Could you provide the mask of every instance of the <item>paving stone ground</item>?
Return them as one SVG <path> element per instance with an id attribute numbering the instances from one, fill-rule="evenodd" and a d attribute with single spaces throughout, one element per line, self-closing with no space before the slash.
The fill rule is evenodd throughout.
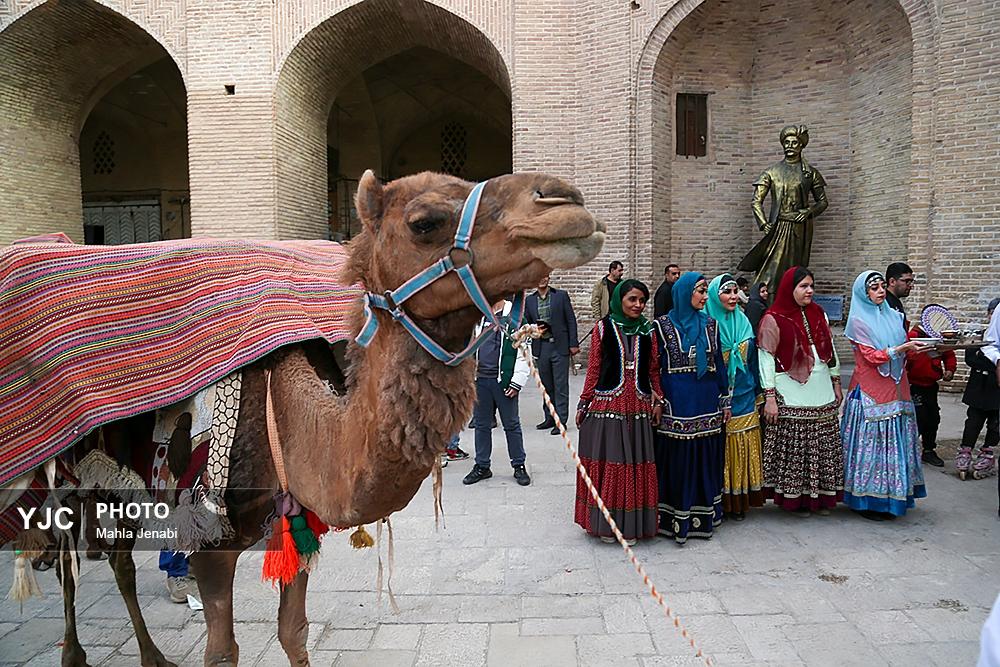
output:
<path id="1" fill-rule="evenodd" d="M 537 391 L 529 387 L 520 400 L 532 486 L 522 489 L 511 478 L 501 431 L 495 431 L 494 478 L 468 488 L 460 484 L 472 461 L 449 465 L 444 471 L 445 527 L 435 532 L 430 483 L 425 484 L 406 510 L 393 517 L 395 548 L 392 584 L 401 612 L 394 615 L 375 594 L 376 550 L 354 551 L 342 533 L 326 539 L 320 571 L 311 579 L 309 605 L 311 658 L 314 665 L 498 665 L 634 665 L 643 667 L 702 664 L 646 592 L 619 547 L 591 539 L 573 523 L 574 470 L 559 438 L 533 428 L 542 419 Z M 680 546 L 663 539 L 640 543 L 636 552 L 685 625 L 717 665 L 975 665 L 980 628 L 1000 588 L 996 479 L 962 482 L 947 468 L 925 468 L 929 496 L 902 520 L 872 524 L 841 508 L 826 517 L 794 518 L 771 506 L 751 512 L 744 523 L 722 525 L 713 539 Z M 137 646 L 107 563 L 84 563 L 78 599 L 80 635 L 93 665 L 137 665 Z M 39 575 L 47 599 L 30 601 L 21 612 L 10 602 L 0 607 L 0 664 L 58 665 L 63 613 L 53 571 Z M 137 554 L 140 603 L 155 640 L 166 655 L 182 665 L 200 665 L 206 637 L 202 614 L 168 601 L 154 554 Z M 276 634 L 277 594 L 260 581 L 261 553 L 244 554 L 236 581 L 236 630 L 243 665 L 286 665 Z M 956 395 L 944 396 L 943 439 L 957 439 L 965 413 Z M 0 589 L 8 590 L 11 574 L 9 555 L 0 569 Z M 462 447 L 472 452 L 472 432 L 462 433 Z M 571 378 L 575 397 L 582 387 L 582 376 Z"/>

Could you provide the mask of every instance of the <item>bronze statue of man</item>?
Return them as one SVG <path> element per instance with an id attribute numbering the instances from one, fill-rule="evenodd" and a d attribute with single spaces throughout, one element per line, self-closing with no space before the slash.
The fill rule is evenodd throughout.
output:
<path id="1" fill-rule="evenodd" d="M 805 125 L 789 125 L 780 130 L 780 140 L 786 157 L 764 171 L 754 183 L 752 209 L 757 225 L 766 234 L 744 258 L 739 265 L 739 270 L 756 272 L 755 283 L 767 282 L 773 295 L 777 292 L 778 283 L 787 269 L 795 265 L 808 266 L 814 229 L 814 219 L 828 207 L 824 180 L 820 173 L 802 158 L 801 153 L 808 142 L 808 131 Z M 765 218 L 763 203 L 769 192 L 771 197 L 771 209 Z M 809 206 L 810 192 L 815 203 Z"/>

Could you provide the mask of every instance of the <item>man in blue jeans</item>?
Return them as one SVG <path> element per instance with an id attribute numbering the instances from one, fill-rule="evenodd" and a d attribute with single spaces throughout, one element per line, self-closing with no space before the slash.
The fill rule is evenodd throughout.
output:
<path id="1" fill-rule="evenodd" d="M 492 449 L 491 423 L 494 413 L 499 410 L 515 480 L 520 486 L 528 486 L 531 481 L 525 467 L 525 453 L 518 411 L 518 393 L 528 377 L 528 367 L 522 356 L 511 344 L 511 338 L 496 330 L 478 350 L 476 387 L 477 397 L 474 413 L 475 431 L 475 464 L 463 481 L 467 486 L 491 477 L 490 460 Z M 509 315 L 512 306 L 510 302 L 504 301 L 497 318 Z M 504 326 L 508 335 L 515 329 L 508 321 Z M 476 336 L 485 324 L 483 320 Z M 501 303 L 493 307 L 498 311 Z"/>
<path id="2" fill-rule="evenodd" d="M 167 580 L 166 585 L 171 601 L 175 603 L 186 603 L 189 594 L 198 599 L 198 590 L 194 578 L 189 575 L 189 558 L 182 552 L 173 552 L 169 550 L 161 550 L 159 556 L 159 569 L 167 574 Z"/>

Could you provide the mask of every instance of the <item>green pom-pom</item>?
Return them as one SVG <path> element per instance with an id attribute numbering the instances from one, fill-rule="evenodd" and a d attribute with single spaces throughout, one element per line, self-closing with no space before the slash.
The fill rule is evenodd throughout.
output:
<path id="1" fill-rule="evenodd" d="M 297 550 L 301 556 L 306 557 L 319 551 L 320 545 L 317 537 L 308 526 L 304 516 L 298 515 L 290 519 L 291 531 Z"/>

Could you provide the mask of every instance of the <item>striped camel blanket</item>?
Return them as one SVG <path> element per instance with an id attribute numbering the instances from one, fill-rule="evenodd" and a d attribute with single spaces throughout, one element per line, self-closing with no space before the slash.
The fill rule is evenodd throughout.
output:
<path id="1" fill-rule="evenodd" d="M 108 247 L 75 245 L 64 237 L 38 237 L 0 249 L 0 486 L 65 450 L 99 425 L 173 404 L 284 345 L 322 337 L 331 343 L 349 339 L 348 314 L 363 292 L 360 285 L 344 285 L 340 276 L 348 254 L 339 244 L 323 241 L 258 241 L 195 239 Z"/>

